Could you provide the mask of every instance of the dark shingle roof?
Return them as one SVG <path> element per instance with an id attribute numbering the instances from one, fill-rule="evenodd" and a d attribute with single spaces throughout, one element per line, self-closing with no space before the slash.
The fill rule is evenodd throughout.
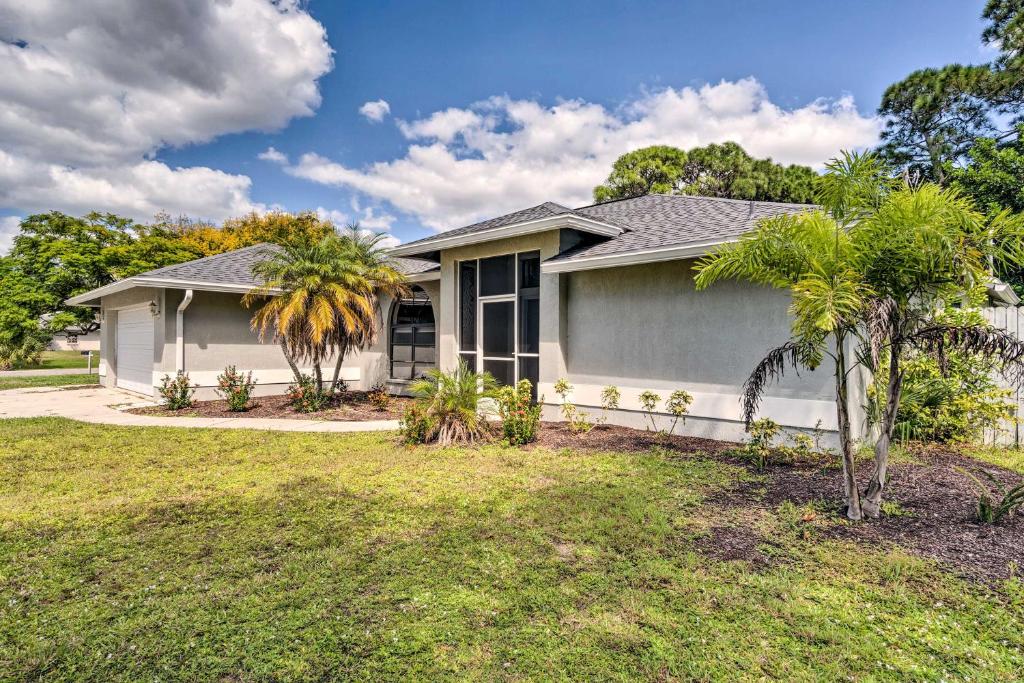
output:
<path id="1" fill-rule="evenodd" d="M 259 282 L 252 272 L 254 265 L 280 248 L 276 245 L 264 243 L 157 269 L 140 274 L 135 277 L 168 280 L 179 280 L 185 282 L 199 282 L 215 284 L 233 284 L 251 286 L 257 286 Z M 422 260 L 392 257 L 397 268 L 408 275 L 426 272 L 439 268 L 438 264 Z"/>
<path id="2" fill-rule="evenodd" d="M 579 214 L 626 228 L 626 232 L 605 241 L 571 250 L 549 260 L 556 261 L 607 255 L 734 238 L 754 228 L 760 219 L 775 215 L 797 213 L 813 209 L 813 205 L 765 202 L 682 195 L 648 195 L 583 207 L 574 211 Z"/>
<path id="3" fill-rule="evenodd" d="M 568 214 L 583 215 L 567 207 L 553 202 L 546 202 L 536 206 L 506 214 L 469 225 L 445 231 L 441 233 L 403 244 L 403 247 L 413 245 L 428 244 L 436 240 L 473 233 L 550 217 L 552 216 Z"/>

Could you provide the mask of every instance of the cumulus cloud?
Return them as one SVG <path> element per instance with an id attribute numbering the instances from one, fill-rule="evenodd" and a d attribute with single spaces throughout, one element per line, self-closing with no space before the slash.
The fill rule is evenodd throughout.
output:
<path id="1" fill-rule="evenodd" d="M 88 208 L 115 211 L 142 218 L 153 208 L 184 214 L 202 208 L 201 218 L 221 219 L 237 208 L 259 208 L 248 199 L 250 179 L 208 168 L 172 168 L 151 159 L 160 148 L 207 142 L 229 132 L 279 129 L 295 117 L 311 115 L 321 102 L 317 79 L 332 68 L 332 55 L 323 26 L 308 14 L 299 0 L 168 0 L 160 3 L 101 0 L 80 0 L 72 13 L 58 0 L 38 0 L 30 3 L 5 3 L 0 9 L 4 38 L 0 47 L 0 205 L 29 210 Z"/>
<path id="2" fill-rule="evenodd" d="M 362 115 L 368 120 L 375 123 L 381 122 L 384 118 L 390 114 L 390 104 L 386 101 L 381 99 L 374 101 L 369 101 L 365 103 L 360 107 L 359 112 Z"/>
<path id="3" fill-rule="evenodd" d="M 859 114 L 849 95 L 833 100 L 821 99 L 791 110 L 772 103 L 764 87 L 752 77 L 738 81 L 648 92 L 615 110 L 579 99 L 549 105 L 497 96 L 462 109 L 450 108 L 414 121 L 399 121 L 396 126 L 411 143 L 403 157 L 354 169 L 310 151 L 286 168 L 290 174 L 322 184 L 352 188 L 411 214 L 433 229 L 444 230 L 551 199 L 571 206 L 589 203 L 593 187 L 605 179 L 614 160 L 626 151 L 653 144 L 668 144 L 686 148 L 732 139 L 757 157 L 769 156 L 779 162 L 807 164 L 817 168 L 842 149 L 862 148 L 876 143 L 880 125 L 876 118 Z"/>
<path id="4" fill-rule="evenodd" d="M 19 233 L 21 217 L 15 216 L 4 216 L 0 218 L 0 256 L 6 254 L 12 246 L 14 237 Z"/>
<path id="5" fill-rule="evenodd" d="M 288 157 L 283 153 L 277 150 L 272 146 L 267 148 L 264 152 L 258 154 L 258 158 L 261 160 L 269 161 L 273 163 L 282 164 L 288 163 Z"/>
<path id="6" fill-rule="evenodd" d="M 377 214 L 373 207 L 362 208 L 357 198 L 353 198 L 351 204 L 356 214 L 355 216 L 336 209 L 327 209 L 323 207 L 317 207 L 316 212 L 321 219 L 330 221 L 337 227 L 343 227 L 353 223 L 358 223 L 363 234 L 374 234 L 387 233 L 396 217 L 386 214 Z M 380 243 L 382 248 L 389 248 L 400 244 L 401 240 L 390 234 L 386 234 Z"/>

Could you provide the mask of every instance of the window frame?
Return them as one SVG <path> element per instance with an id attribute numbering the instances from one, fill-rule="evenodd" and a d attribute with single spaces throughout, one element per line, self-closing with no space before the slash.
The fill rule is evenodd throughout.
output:
<path id="1" fill-rule="evenodd" d="M 428 292 L 416 284 L 411 289 L 411 296 L 399 298 L 393 301 L 388 319 L 388 375 L 390 380 L 399 382 L 416 380 L 422 373 L 417 374 L 417 367 L 422 366 L 426 369 L 430 367 L 438 368 L 437 347 L 437 332 L 436 317 L 433 307 L 433 302 Z M 411 299 L 415 302 L 418 294 L 422 294 L 425 304 L 429 308 L 433 323 L 416 323 L 400 324 L 396 322 L 399 310 L 404 301 Z M 397 345 L 401 347 L 409 347 L 411 351 L 411 359 L 407 361 L 395 361 L 395 338 L 396 330 L 406 331 L 407 327 L 411 335 L 410 343 Z M 433 361 L 417 361 L 417 348 L 432 348 Z M 433 337 L 433 345 L 417 344 L 417 337 L 420 332 L 426 332 L 428 327 Z M 412 370 L 409 377 L 399 377 L 395 375 L 395 366 L 396 362 L 403 366 L 411 366 Z"/>

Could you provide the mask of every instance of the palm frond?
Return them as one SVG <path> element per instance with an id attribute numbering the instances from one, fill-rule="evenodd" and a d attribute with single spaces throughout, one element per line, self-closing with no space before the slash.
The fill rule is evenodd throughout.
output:
<path id="1" fill-rule="evenodd" d="M 795 339 L 771 350 L 758 364 L 743 385 L 742 401 L 744 421 L 748 427 L 756 415 L 764 393 L 770 383 L 783 377 L 787 367 L 792 367 L 798 374 L 801 367 L 813 369 L 821 362 L 822 354 L 820 345 L 805 340 Z"/>

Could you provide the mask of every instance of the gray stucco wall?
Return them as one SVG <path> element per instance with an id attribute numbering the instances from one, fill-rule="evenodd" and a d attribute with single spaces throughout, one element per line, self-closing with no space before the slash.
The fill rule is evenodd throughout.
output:
<path id="1" fill-rule="evenodd" d="M 101 300 L 101 330 L 100 359 L 101 383 L 108 387 L 115 388 L 117 379 L 116 358 L 116 334 L 118 309 L 131 308 L 155 302 L 158 307 L 158 313 L 154 320 L 154 363 L 160 362 L 158 354 L 162 352 L 159 332 L 162 328 L 163 304 L 163 290 L 151 288 L 134 288 L 105 297 Z"/>

